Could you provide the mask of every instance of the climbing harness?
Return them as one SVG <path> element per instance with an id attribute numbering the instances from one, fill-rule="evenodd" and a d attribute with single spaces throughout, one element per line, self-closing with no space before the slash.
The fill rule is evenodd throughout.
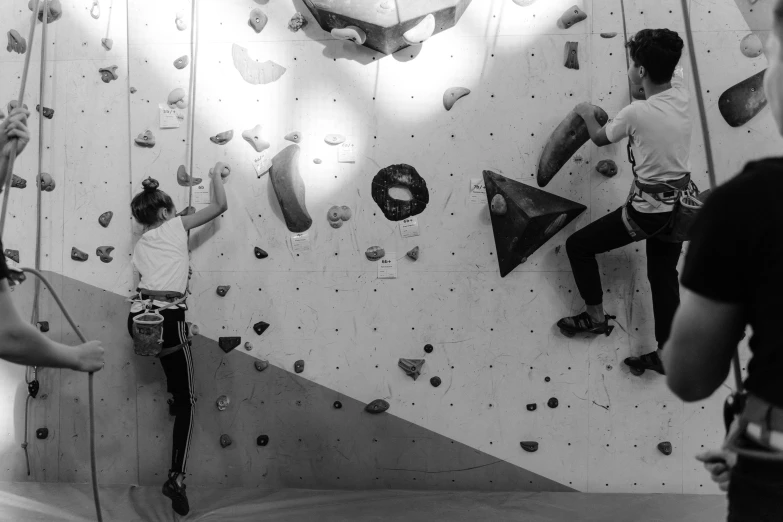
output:
<path id="1" fill-rule="evenodd" d="M 187 296 L 176 292 L 161 292 L 145 290 L 138 290 L 138 294 L 128 301 L 143 306 L 143 311 L 137 315 L 132 318 L 132 336 L 134 344 L 134 351 L 137 355 L 144 356 L 164 357 L 181 349 L 188 345 L 192 337 L 185 342 L 173 347 L 163 348 L 164 317 L 160 313 L 161 311 L 178 306 L 185 303 Z M 198 326 L 188 323 L 189 333 L 193 336 L 198 335 Z M 154 301 L 163 301 L 169 303 L 161 307 L 154 306 Z"/>

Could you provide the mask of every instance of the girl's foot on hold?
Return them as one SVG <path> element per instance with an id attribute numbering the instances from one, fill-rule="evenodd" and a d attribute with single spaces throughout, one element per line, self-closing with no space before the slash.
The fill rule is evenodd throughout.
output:
<path id="1" fill-rule="evenodd" d="M 630 367 L 631 371 L 634 375 L 641 375 L 646 370 L 652 370 L 657 372 L 662 375 L 666 375 L 661 360 L 657 350 L 637 357 L 629 357 L 624 360 L 625 364 Z"/>
<path id="2" fill-rule="evenodd" d="M 572 337 L 578 333 L 604 334 L 608 336 L 613 330 L 615 326 L 609 325 L 609 320 L 617 317 L 605 314 L 603 321 L 595 321 L 586 311 L 576 316 L 568 317 L 564 318 L 557 322 L 557 326 L 565 336 Z"/>
<path id="3" fill-rule="evenodd" d="M 189 511 L 189 505 L 185 490 L 186 488 L 185 484 L 177 480 L 179 474 L 175 472 L 171 472 L 168 479 L 164 484 L 161 492 L 172 500 L 172 509 L 181 516 L 186 516 Z"/>

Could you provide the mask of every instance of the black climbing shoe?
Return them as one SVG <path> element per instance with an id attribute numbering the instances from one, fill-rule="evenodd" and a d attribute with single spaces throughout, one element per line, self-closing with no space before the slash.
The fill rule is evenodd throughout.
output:
<path id="1" fill-rule="evenodd" d="M 586 311 L 576 316 L 568 317 L 564 318 L 557 322 L 557 326 L 565 336 L 572 337 L 578 333 L 604 334 L 607 336 L 613 331 L 614 326 L 609 324 L 609 319 L 615 319 L 615 316 L 605 315 L 605 320 L 599 323 L 592 320 L 592 319 Z"/>
<path id="2" fill-rule="evenodd" d="M 631 371 L 636 375 L 641 375 L 646 370 L 652 370 L 657 372 L 662 375 L 665 375 L 665 373 L 662 362 L 656 350 L 638 357 L 629 357 L 624 360 L 625 364 L 630 367 Z"/>
<path id="3" fill-rule="evenodd" d="M 184 482 L 181 486 L 177 484 L 176 480 L 177 474 L 170 474 L 169 478 L 163 486 L 162 491 L 163 494 L 171 499 L 172 503 L 172 509 L 181 516 L 186 516 L 189 512 L 189 505 L 185 490 L 186 488 Z"/>

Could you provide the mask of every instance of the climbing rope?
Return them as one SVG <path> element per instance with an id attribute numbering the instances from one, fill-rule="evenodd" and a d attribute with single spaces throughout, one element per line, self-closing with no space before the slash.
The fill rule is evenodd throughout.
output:
<path id="1" fill-rule="evenodd" d="M 191 63 L 189 93 L 188 128 L 188 146 L 189 150 L 188 165 L 188 172 L 192 179 L 194 173 L 193 169 L 194 165 L 194 144 L 195 122 L 196 82 L 196 75 L 198 51 L 198 24 L 197 1 L 192 0 L 191 25 Z M 192 183 L 189 183 L 189 188 L 188 207 L 192 207 L 193 192 L 192 187 Z M 187 234 L 190 236 L 190 229 Z"/>
<path id="2" fill-rule="evenodd" d="M 624 51 L 626 62 L 626 68 L 630 70 L 630 61 L 628 47 L 628 36 L 627 25 L 624 0 L 621 0 L 621 8 L 623 24 L 624 44 Z M 633 103 L 632 89 L 633 89 L 630 79 L 628 77 L 629 97 L 630 103 Z"/>

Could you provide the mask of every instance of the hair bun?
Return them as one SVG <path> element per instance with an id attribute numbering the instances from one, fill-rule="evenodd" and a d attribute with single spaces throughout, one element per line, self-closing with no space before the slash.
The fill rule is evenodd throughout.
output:
<path id="1" fill-rule="evenodd" d="M 149 193 L 157 191 L 159 185 L 158 181 L 150 177 L 149 177 L 143 181 L 142 184 L 144 191 Z"/>

